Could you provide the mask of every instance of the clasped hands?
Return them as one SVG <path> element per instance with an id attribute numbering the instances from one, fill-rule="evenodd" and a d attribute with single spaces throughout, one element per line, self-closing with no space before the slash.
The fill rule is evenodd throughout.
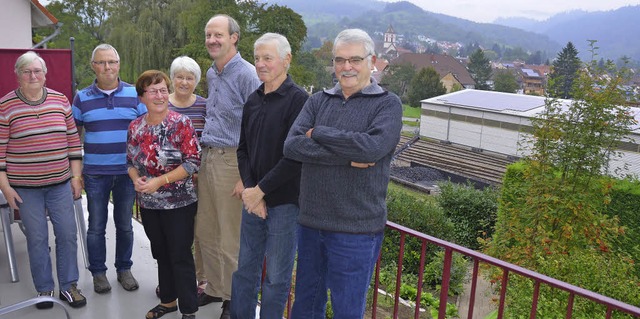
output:
<path id="1" fill-rule="evenodd" d="M 265 200 L 263 199 L 265 194 L 262 191 L 259 186 L 249 188 L 245 188 L 242 192 L 241 197 L 244 207 L 250 213 L 254 214 L 263 219 L 266 219 L 267 215 L 267 211 L 266 204 Z"/>
<path id="2" fill-rule="evenodd" d="M 148 178 L 147 176 L 142 176 L 137 178 L 133 181 L 135 190 L 141 193 L 152 194 L 157 191 L 160 186 L 164 185 L 164 181 L 159 177 Z"/>

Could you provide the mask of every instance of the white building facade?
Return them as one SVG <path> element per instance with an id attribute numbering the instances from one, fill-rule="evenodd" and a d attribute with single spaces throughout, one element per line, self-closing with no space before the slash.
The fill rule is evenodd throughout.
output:
<path id="1" fill-rule="evenodd" d="M 421 101 L 422 105 L 420 131 L 420 136 L 467 146 L 480 151 L 489 151 L 516 157 L 522 157 L 528 155 L 528 147 L 532 137 L 532 128 L 531 119 L 544 110 L 545 104 L 545 97 L 466 89 Z M 636 127 L 630 137 L 630 141 L 622 143 L 619 150 L 622 154 L 621 158 L 612 159 L 609 171 L 614 172 L 618 169 L 626 167 L 627 171 L 620 171 L 622 175 L 631 174 L 640 176 L 640 131 Z M 640 110 L 634 108 L 636 115 L 636 120 L 640 121 Z"/>

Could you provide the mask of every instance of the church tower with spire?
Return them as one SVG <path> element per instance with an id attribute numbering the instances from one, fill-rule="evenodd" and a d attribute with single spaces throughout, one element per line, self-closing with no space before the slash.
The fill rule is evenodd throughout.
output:
<path id="1" fill-rule="evenodd" d="M 387 49 L 391 47 L 395 48 L 396 38 L 396 34 L 391 24 L 390 24 L 387 30 L 384 34 L 384 40 L 383 49 Z"/>

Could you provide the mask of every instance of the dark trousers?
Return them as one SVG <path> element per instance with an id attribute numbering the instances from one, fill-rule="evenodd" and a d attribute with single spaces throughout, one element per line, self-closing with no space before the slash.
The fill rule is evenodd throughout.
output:
<path id="1" fill-rule="evenodd" d="M 158 277 L 160 289 L 160 298 L 162 303 L 169 303 L 178 298 L 181 313 L 186 314 L 194 313 L 198 310 L 197 299 L 197 292 L 194 261 L 191 248 L 193 243 L 194 233 L 194 223 L 197 210 L 197 202 L 190 205 L 175 209 L 161 210 L 141 208 L 143 226 L 150 241 L 152 254 L 158 265 Z"/>

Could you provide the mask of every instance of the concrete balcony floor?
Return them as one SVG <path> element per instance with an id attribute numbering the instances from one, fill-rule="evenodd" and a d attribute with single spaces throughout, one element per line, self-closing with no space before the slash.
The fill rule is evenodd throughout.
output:
<path id="1" fill-rule="evenodd" d="M 72 318 L 101 319 L 112 319 L 144 318 L 148 310 L 160 302 L 155 293 L 155 288 L 157 284 L 157 266 L 155 260 L 151 257 L 150 245 L 142 226 L 138 221 L 133 220 L 134 230 L 133 267 L 132 272 L 138 281 L 140 286 L 138 290 L 130 292 L 123 289 L 117 281 L 116 272 L 113 266 L 115 249 L 115 231 L 111 215 L 107 228 L 107 275 L 112 287 L 111 292 L 101 295 L 94 293 L 91 273 L 86 269 L 80 243 L 78 247 L 78 264 L 80 273 L 78 286 L 87 299 L 87 306 L 77 309 L 66 306 Z M 0 308 L 5 307 L 35 297 L 36 293 L 32 280 L 28 260 L 26 238 L 15 222 L 11 226 L 18 269 L 19 281 L 14 283 L 11 280 L 6 248 L 3 238 L 0 244 Z M 58 304 L 51 309 L 45 310 L 39 310 L 32 306 L 0 317 L 4 319 L 39 319 L 44 318 L 48 319 L 65 318 L 65 314 Z M 197 318 L 220 318 L 222 303 L 212 303 L 201 308 L 197 313 Z M 51 250 L 51 255 L 55 278 L 55 252 L 53 232 L 51 226 L 49 230 Z M 178 310 L 162 317 L 167 319 L 182 318 Z M 86 204 L 87 199 L 83 198 L 85 222 L 87 217 Z M 57 290 L 54 298 L 58 298 Z M 112 208 L 110 204 L 110 213 Z"/>

